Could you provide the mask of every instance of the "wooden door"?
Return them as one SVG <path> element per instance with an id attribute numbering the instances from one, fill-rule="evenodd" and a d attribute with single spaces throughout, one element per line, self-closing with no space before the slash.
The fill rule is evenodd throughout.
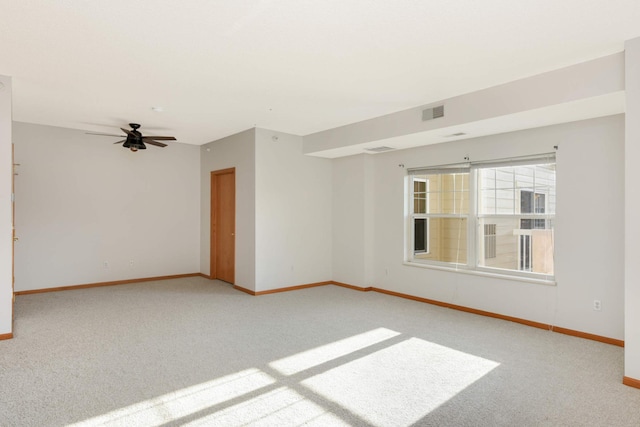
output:
<path id="1" fill-rule="evenodd" d="M 211 279 L 218 279 L 233 284 L 235 277 L 235 168 L 211 172 L 211 244 L 210 275 Z"/>

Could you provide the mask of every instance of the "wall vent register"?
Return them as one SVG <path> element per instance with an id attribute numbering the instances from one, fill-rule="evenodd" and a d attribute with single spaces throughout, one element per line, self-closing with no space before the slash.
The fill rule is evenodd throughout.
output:
<path id="1" fill-rule="evenodd" d="M 431 120 L 444 117 L 444 105 L 440 105 L 442 106 L 438 106 L 426 109 L 422 111 L 422 120 L 425 121 Z"/>

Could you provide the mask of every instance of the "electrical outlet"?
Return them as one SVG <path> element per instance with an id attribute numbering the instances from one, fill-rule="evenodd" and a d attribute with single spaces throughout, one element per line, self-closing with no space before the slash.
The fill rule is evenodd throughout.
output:
<path id="1" fill-rule="evenodd" d="M 106 269 L 110 268 L 109 267 L 109 263 L 108 261 L 104 261 L 103 266 Z"/>
<path id="2" fill-rule="evenodd" d="M 594 300 L 593 303 L 593 310 L 597 311 L 601 311 L 601 301 L 599 300 Z"/>
<path id="3" fill-rule="evenodd" d="M 135 266 L 134 260 L 130 260 L 129 263 L 129 267 L 132 268 Z"/>

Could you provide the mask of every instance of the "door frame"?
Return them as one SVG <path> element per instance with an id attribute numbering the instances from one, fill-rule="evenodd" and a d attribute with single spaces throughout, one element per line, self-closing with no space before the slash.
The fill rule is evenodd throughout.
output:
<path id="1" fill-rule="evenodd" d="M 15 314 L 14 315 L 15 305 L 15 242 L 19 239 L 16 237 L 15 222 L 15 176 L 18 175 L 16 167 L 21 165 L 15 162 L 15 146 L 13 142 L 11 143 L 12 155 L 11 199 L 11 208 L 12 210 L 11 215 L 12 237 L 12 255 L 11 263 L 12 273 L 11 310 L 11 329 L 13 333 L 13 325 Z"/>
<path id="2" fill-rule="evenodd" d="M 218 199 L 217 190 L 217 177 L 221 175 L 229 174 L 233 175 L 233 191 L 234 209 L 233 221 L 234 253 L 232 253 L 234 266 L 233 278 L 235 283 L 235 203 L 236 199 L 235 176 L 235 167 L 227 168 L 210 172 L 210 272 L 209 279 L 216 279 L 218 275 L 217 267 L 217 243 L 218 239 L 217 220 L 217 203 Z"/>

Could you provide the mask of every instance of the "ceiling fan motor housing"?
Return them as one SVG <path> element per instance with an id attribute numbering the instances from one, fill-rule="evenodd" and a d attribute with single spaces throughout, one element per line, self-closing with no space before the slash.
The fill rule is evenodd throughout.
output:
<path id="1" fill-rule="evenodd" d="M 129 126 L 133 129 L 128 135 L 126 140 L 122 147 L 125 147 L 131 149 L 131 151 L 136 151 L 142 149 L 146 149 L 146 147 L 142 140 L 142 135 L 137 129 L 141 127 L 141 125 L 136 123 L 130 123 Z"/>

